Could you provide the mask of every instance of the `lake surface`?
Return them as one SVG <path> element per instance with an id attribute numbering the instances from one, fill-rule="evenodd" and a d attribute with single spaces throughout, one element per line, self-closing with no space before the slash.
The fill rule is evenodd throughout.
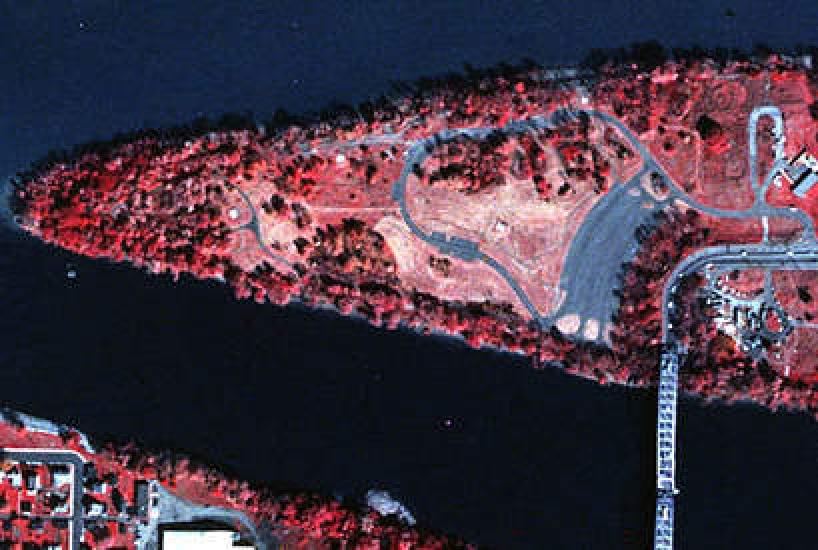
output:
<path id="1" fill-rule="evenodd" d="M 647 392 L 597 386 L 554 370 L 534 371 L 523 357 L 467 349 L 460 342 L 402 331 L 387 332 L 329 313 L 237 302 L 223 285 L 184 278 L 178 283 L 124 266 L 79 258 L 5 228 L 0 229 L 0 377 L 0 403 L 32 414 L 71 424 L 95 436 L 137 439 L 152 447 L 184 449 L 250 480 L 356 496 L 372 487 L 383 487 L 406 504 L 418 520 L 498 548 L 642 548 L 649 540 L 653 508 L 655 398 Z M 203 1 L 188 9 L 160 2 L 147 9 L 76 1 L 54 10 L 45 2 L 0 9 L 0 72 L 6 80 L 0 100 L 0 174 L 13 174 L 49 150 L 141 127 L 183 123 L 202 113 L 251 110 L 263 118 L 279 106 L 296 113 L 320 108 L 335 100 L 356 102 L 389 90 L 389 82 L 526 57 L 550 64 L 576 62 L 592 47 L 610 47 L 660 36 L 669 45 L 791 45 L 813 39 L 818 9 L 793 3 L 744 2 L 725 18 L 726 2 L 656 2 L 652 10 L 621 2 L 612 14 L 604 2 L 555 2 L 439 3 L 320 3 L 276 2 L 276 9 Z M 801 415 L 773 414 L 751 406 L 724 407 L 683 400 L 681 408 L 677 539 L 679 548 L 811 548 L 812 502 L 818 488 L 818 424 Z M 76 280 L 65 277 L 68 262 L 78 271 Z"/>

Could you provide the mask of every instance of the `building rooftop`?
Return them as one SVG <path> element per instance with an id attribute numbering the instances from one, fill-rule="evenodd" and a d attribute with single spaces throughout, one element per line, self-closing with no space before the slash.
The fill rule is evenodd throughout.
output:
<path id="1" fill-rule="evenodd" d="M 803 147 L 796 156 L 794 156 L 784 168 L 783 173 L 790 182 L 791 190 L 799 197 L 803 198 L 818 181 L 818 160 L 808 152 L 806 147 Z"/>

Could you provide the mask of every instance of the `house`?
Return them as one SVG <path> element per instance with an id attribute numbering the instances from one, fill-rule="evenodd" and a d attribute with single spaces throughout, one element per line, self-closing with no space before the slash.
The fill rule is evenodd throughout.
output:
<path id="1" fill-rule="evenodd" d="M 818 160 L 807 152 L 807 148 L 803 147 L 784 167 L 783 172 L 784 176 L 789 180 L 791 190 L 799 197 L 803 198 L 818 181 Z"/>
<path id="2" fill-rule="evenodd" d="M 106 507 L 104 503 L 87 495 L 83 499 L 83 507 L 86 515 L 93 516 L 99 516 L 104 515 L 106 511 Z"/>
<path id="3" fill-rule="evenodd" d="M 24 473 L 25 486 L 26 490 L 31 493 L 37 490 L 41 487 L 40 479 L 38 473 L 33 470 L 29 470 Z"/>
<path id="4" fill-rule="evenodd" d="M 189 530 L 181 530 L 177 531 L 164 531 L 162 538 L 162 550 L 183 550 L 192 548 L 196 548 L 202 550 L 231 550 L 239 548 L 255 548 L 255 546 L 244 544 L 236 538 L 237 534 L 232 531 L 226 530 L 207 530 L 203 531 Z"/>
<path id="5" fill-rule="evenodd" d="M 17 488 L 22 488 L 22 475 L 19 466 L 15 464 L 10 467 L 5 473 L 5 476 L 9 481 L 12 487 Z"/>
<path id="6" fill-rule="evenodd" d="M 61 464 L 53 464 L 49 466 L 53 487 L 58 488 L 72 484 L 73 479 L 67 465 Z"/>
<path id="7" fill-rule="evenodd" d="M 90 483 L 91 484 L 87 487 L 90 492 L 97 494 L 105 494 L 108 486 L 107 483 L 97 479 Z"/>

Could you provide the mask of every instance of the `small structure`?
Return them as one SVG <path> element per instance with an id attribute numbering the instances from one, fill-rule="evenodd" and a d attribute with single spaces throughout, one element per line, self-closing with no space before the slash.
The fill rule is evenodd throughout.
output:
<path id="1" fill-rule="evenodd" d="M 148 514 L 149 492 L 148 482 L 145 480 L 138 480 L 134 482 L 133 494 L 134 492 L 134 501 L 135 515 L 138 517 L 145 518 Z"/>
<path id="2" fill-rule="evenodd" d="M 40 489 L 41 485 L 40 479 L 37 471 L 33 470 L 29 470 L 24 472 L 25 487 L 28 492 L 32 494 L 39 489 Z"/>
<path id="3" fill-rule="evenodd" d="M 807 148 L 803 147 L 796 156 L 794 156 L 784 168 L 783 173 L 785 177 L 789 180 L 791 189 L 798 197 L 803 198 L 818 181 L 818 160 L 807 152 Z"/>
<path id="4" fill-rule="evenodd" d="M 49 465 L 50 473 L 53 487 L 58 488 L 65 486 L 70 486 L 73 482 L 73 477 L 67 465 L 61 464 L 53 464 Z"/>
<path id="5" fill-rule="evenodd" d="M 503 220 L 498 218 L 495 222 L 494 227 L 493 226 L 494 231 L 497 235 L 504 236 L 508 234 L 509 228 L 508 223 Z"/>
<path id="6" fill-rule="evenodd" d="M 12 488 L 18 488 L 18 489 L 22 487 L 22 476 L 20 468 L 17 464 L 12 464 L 6 471 L 0 479 L 1 482 L 3 478 L 8 479 L 10 484 Z"/>

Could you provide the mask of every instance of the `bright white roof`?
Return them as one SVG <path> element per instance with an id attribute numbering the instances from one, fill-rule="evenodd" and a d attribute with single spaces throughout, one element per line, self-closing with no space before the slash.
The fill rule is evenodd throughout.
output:
<path id="1" fill-rule="evenodd" d="M 228 530 L 179 531 L 175 530 L 168 530 L 163 532 L 163 541 L 162 548 L 165 550 L 234 550 L 233 541 L 233 532 Z"/>

